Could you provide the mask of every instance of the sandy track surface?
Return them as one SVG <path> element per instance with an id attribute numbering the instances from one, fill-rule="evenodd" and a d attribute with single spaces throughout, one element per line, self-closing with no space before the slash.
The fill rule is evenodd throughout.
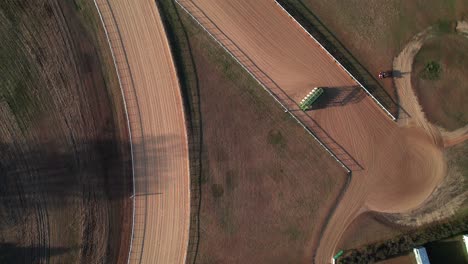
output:
<path id="1" fill-rule="evenodd" d="M 148 0 L 131 1 L 127 0 L 116 0 L 112 1 L 98 0 L 97 3 L 110 38 L 112 49 L 116 57 L 117 66 L 124 91 L 130 119 L 134 149 L 135 189 L 136 188 L 135 204 L 136 212 L 133 246 L 130 257 L 132 263 L 184 263 L 186 254 L 188 241 L 189 215 L 189 175 L 187 138 L 181 94 L 170 50 L 161 19 L 154 1 Z"/>
<path id="2" fill-rule="evenodd" d="M 468 125 L 465 125 L 467 126 L 461 128 L 454 131 L 445 131 L 441 132 L 443 138 L 444 146 L 445 148 L 449 147 L 454 146 L 468 140 Z"/>
<path id="3" fill-rule="evenodd" d="M 356 83 L 310 38 L 271 0 L 243 1 L 215 0 L 179 0 L 180 3 L 222 43 L 257 77 L 268 79 L 267 81 L 260 80 L 339 157 L 353 172 L 352 180 L 341 202 L 337 207 L 324 232 L 315 259 L 315 263 L 328 263 L 335 252 L 338 243 L 346 228 L 360 213 L 370 210 L 385 212 L 403 212 L 414 208 L 424 202 L 441 180 L 446 170 L 441 151 L 442 143 L 438 134 L 433 132 L 426 123 L 407 120 L 400 125 L 390 120 L 380 108 L 361 90 L 356 88 Z M 305 114 L 298 110 L 296 103 L 314 86 L 326 86 L 325 95 L 318 108 Z M 262 72 L 266 77 L 255 72 Z"/>

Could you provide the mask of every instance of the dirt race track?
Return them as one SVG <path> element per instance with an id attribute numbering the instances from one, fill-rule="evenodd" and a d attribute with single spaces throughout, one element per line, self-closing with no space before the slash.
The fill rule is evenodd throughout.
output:
<path id="1" fill-rule="evenodd" d="M 189 215 L 189 178 L 187 138 L 181 94 L 169 46 L 160 17 L 154 1 L 148 0 L 131 1 L 127 0 L 118 0 L 112 1 L 98 0 L 97 4 L 102 15 L 104 23 L 109 35 L 111 46 L 116 58 L 117 66 L 125 96 L 131 125 L 134 159 L 135 189 L 135 231 L 130 259 L 132 263 L 184 263 L 186 254 L 188 239 Z"/>
<path id="2" fill-rule="evenodd" d="M 384 113 L 370 97 L 366 95 L 348 75 L 332 61 L 330 57 L 271 0 L 243 1 L 217 0 L 178 0 L 181 4 L 243 63 L 251 72 L 254 67 L 268 76 L 269 81 L 260 81 L 279 97 L 281 101 L 319 137 L 353 171 L 352 180 L 341 202 L 337 207 L 324 232 L 315 256 L 315 263 L 328 263 L 337 249 L 337 245 L 347 227 L 361 213 L 371 210 L 382 212 L 401 212 L 413 209 L 425 201 L 444 176 L 445 164 L 442 154 L 443 143 L 439 134 L 431 132 L 431 127 L 419 122 L 405 122 L 395 123 Z M 326 90 L 317 108 L 305 114 L 299 111 L 296 103 L 315 86 L 325 86 Z"/>

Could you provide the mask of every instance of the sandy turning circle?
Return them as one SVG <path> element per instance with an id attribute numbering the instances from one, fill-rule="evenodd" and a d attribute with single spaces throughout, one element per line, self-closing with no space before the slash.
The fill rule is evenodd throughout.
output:
<path id="1" fill-rule="evenodd" d="M 376 153 L 376 167 L 380 168 L 381 176 L 368 175 L 372 192 L 371 190 L 366 203 L 368 209 L 375 211 L 391 213 L 401 213 L 416 208 L 425 201 L 443 178 L 446 166 L 441 149 L 434 145 L 433 140 L 421 128 L 400 128 L 390 132 L 387 137 L 382 139 L 382 147 L 380 151 Z"/>

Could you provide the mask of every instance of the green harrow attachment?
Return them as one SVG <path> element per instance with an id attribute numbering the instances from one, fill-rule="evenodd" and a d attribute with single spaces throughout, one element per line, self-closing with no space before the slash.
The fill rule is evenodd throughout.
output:
<path id="1" fill-rule="evenodd" d="M 322 88 L 318 87 L 316 87 L 300 102 L 299 107 L 300 105 L 301 110 L 306 111 L 310 109 L 312 105 L 323 93 L 324 92 Z"/>

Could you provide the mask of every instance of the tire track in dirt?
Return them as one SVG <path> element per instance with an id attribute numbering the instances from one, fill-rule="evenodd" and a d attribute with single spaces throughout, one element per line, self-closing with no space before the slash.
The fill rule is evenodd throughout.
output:
<path id="1" fill-rule="evenodd" d="M 154 2 L 146 0 L 141 0 L 136 2 L 123 0 L 109 2 L 98 0 L 97 4 L 102 14 L 104 22 L 110 37 L 111 46 L 115 55 L 119 75 L 126 79 L 130 78 L 133 83 L 123 80 L 122 84 L 127 104 L 132 131 L 141 130 L 141 137 L 133 137 L 135 181 L 135 213 L 133 242 L 129 263 L 184 263 L 188 244 L 189 204 L 189 181 L 187 136 L 181 94 L 168 43 L 158 11 Z M 110 12 L 102 11 L 111 9 L 115 20 L 113 24 Z M 138 100 L 138 108 L 134 106 Z"/>
<path id="2" fill-rule="evenodd" d="M 193 3 L 199 7 L 203 13 L 190 13 L 202 24 L 207 23 L 206 15 L 225 35 L 213 34 L 222 44 L 227 37 L 248 56 L 287 95 L 279 98 L 284 102 L 290 98 L 297 103 L 313 86 L 323 86 L 329 95 L 327 104 L 307 113 L 303 113 L 298 109 L 297 104 L 285 103 L 291 111 L 307 124 L 309 128 L 353 170 L 353 178 L 341 202 L 337 207 L 326 228 L 314 259 L 316 263 L 326 263 L 330 261 L 345 230 L 357 216 L 369 210 L 389 213 L 406 211 L 416 207 L 424 202 L 441 180 L 445 170 L 445 164 L 442 157 L 440 141 L 436 136 L 425 129 L 425 124 L 399 125 L 391 121 L 377 105 L 362 91 L 354 93 L 352 100 L 335 99 L 357 85 L 344 71 L 334 64 L 324 51 L 283 12 L 270 0 L 259 0 L 254 2 L 201 0 L 179 1 L 182 5 Z M 338 93 L 334 100 L 331 93 Z M 206 26 L 210 32 L 214 27 Z M 246 61 L 239 57 L 241 63 Z"/>

